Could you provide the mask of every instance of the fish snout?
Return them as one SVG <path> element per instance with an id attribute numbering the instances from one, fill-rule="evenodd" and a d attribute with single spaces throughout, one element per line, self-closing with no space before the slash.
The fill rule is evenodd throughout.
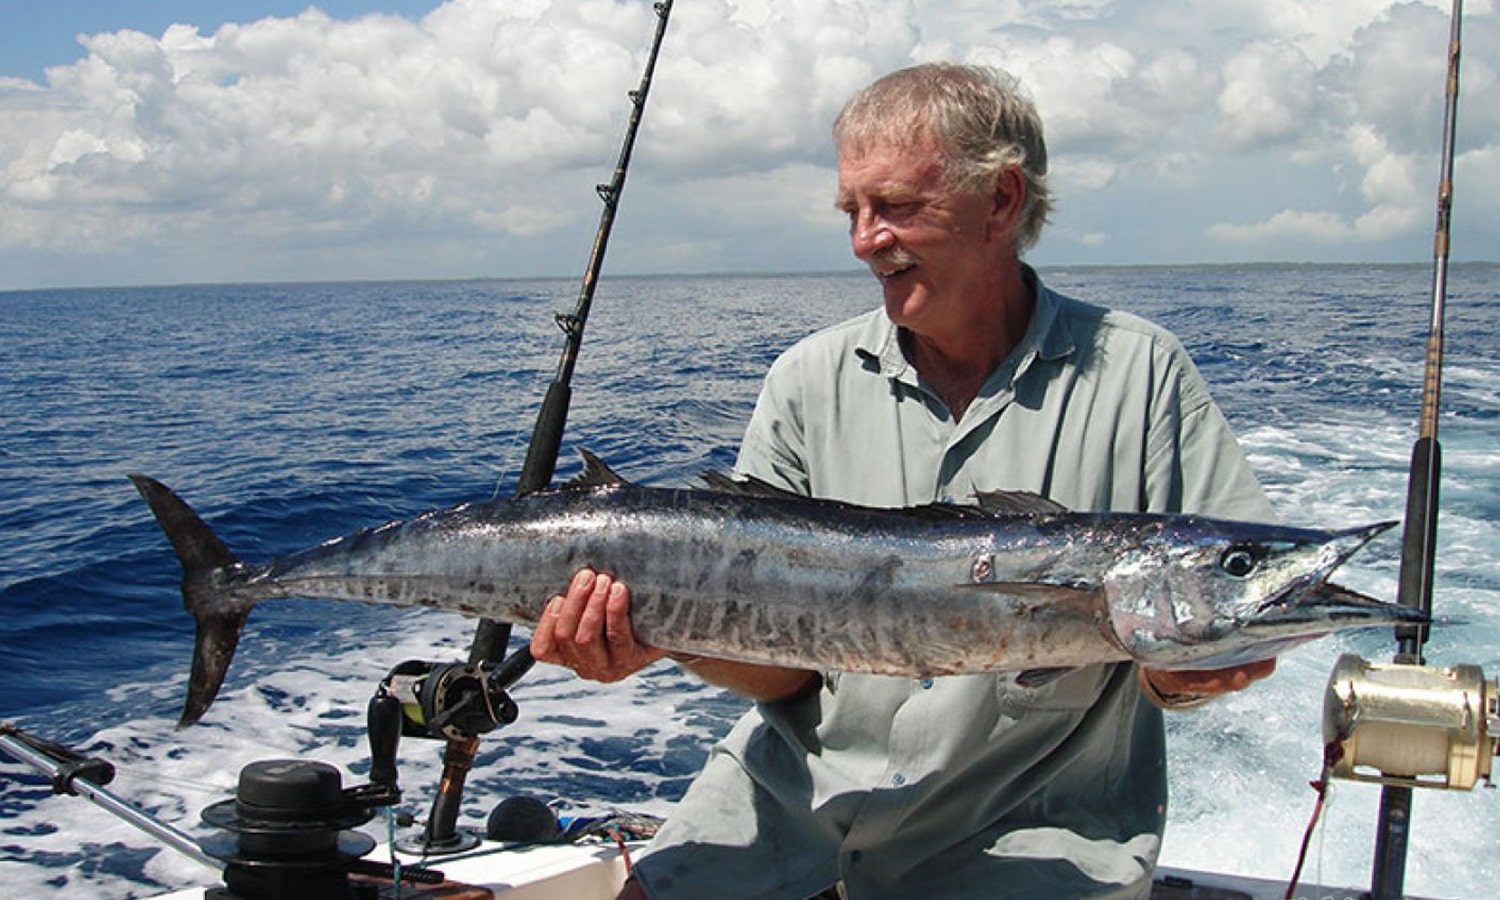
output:
<path id="1" fill-rule="evenodd" d="M 1333 533 L 1325 545 L 1329 558 L 1322 569 L 1325 576 L 1367 545 L 1371 540 L 1396 526 L 1399 522 L 1392 520 L 1348 529 Z"/>
<path id="2" fill-rule="evenodd" d="M 1327 581 L 1335 570 L 1375 538 L 1397 525 L 1397 521 L 1385 521 L 1331 533 L 1323 543 L 1316 566 L 1309 572 L 1260 604 L 1251 618 L 1254 624 L 1284 626 L 1298 624 L 1309 625 L 1341 623 L 1346 626 L 1361 623 L 1371 625 L 1412 623 L 1426 620 L 1420 611 L 1374 598 Z"/>

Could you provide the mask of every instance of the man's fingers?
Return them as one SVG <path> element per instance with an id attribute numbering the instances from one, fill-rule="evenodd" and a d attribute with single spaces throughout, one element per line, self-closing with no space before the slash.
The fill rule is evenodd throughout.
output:
<path id="1" fill-rule="evenodd" d="M 561 647 L 576 642 L 579 624 L 592 592 L 595 576 L 594 572 L 584 569 L 575 575 L 561 604 L 558 608 L 554 625 Z"/>
<path id="2" fill-rule="evenodd" d="M 547 603 L 532 636 L 532 655 L 542 661 L 577 669 L 576 638 L 579 620 L 593 588 L 595 573 L 586 568 L 576 572 L 563 595 L 555 595 Z"/>
<path id="3" fill-rule="evenodd" d="M 584 569 L 577 572 L 563 595 L 553 597 L 546 606 L 532 635 L 532 654 L 538 660 L 568 667 L 581 677 L 602 682 L 616 681 L 663 657 L 666 652 L 640 643 L 636 640 L 630 620 L 630 593 L 627 586 L 610 575 Z"/>
<path id="4" fill-rule="evenodd" d="M 611 590 L 615 583 L 608 574 L 597 574 L 593 580 L 578 620 L 575 633 L 576 642 L 582 647 L 601 644 L 607 624 L 607 605 Z"/>
<path id="5" fill-rule="evenodd" d="M 1213 696 L 1242 690 L 1254 683 L 1269 676 L 1274 672 L 1277 661 L 1273 658 L 1217 670 L 1169 670 L 1153 669 L 1145 673 L 1157 691 L 1166 694 L 1194 694 L 1202 696 Z"/>
<path id="6" fill-rule="evenodd" d="M 531 642 L 531 651 L 534 658 L 541 661 L 560 665 L 563 661 L 558 647 L 555 624 L 565 599 L 560 595 L 555 595 L 546 604 L 539 620 L 533 631 Z"/>
<path id="7" fill-rule="evenodd" d="M 629 592 L 627 586 L 620 582 L 614 582 L 610 585 L 604 608 L 606 636 L 611 646 L 618 649 L 627 649 L 635 646 L 636 642 L 629 616 Z"/>

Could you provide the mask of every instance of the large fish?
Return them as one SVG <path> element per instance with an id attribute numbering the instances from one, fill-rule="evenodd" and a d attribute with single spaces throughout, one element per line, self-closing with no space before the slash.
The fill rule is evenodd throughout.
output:
<path id="1" fill-rule="evenodd" d="M 639 640 L 668 650 L 741 661 L 818 669 L 924 676 L 1004 670 L 1040 672 L 1126 659 L 1158 667 L 1207 668 L 1268 657 L 1295 643 L 1340 629 L 1422 620 L 1421 614 L 1328 584 L 1331 571 L 1392 522 L 1336 532 L 1167 515 L 1073 513 L 1030 493 L 981 494 L 977 505 L 879 509 L 791 495 L 759 482 L 708 476 L 709 490 L 633 487 L 586 452 L 584 473 L 563 488 L 439 511 L 348 535 L 262 565 L 243 564 L 177 495 L 152 478 L 131 475 L 182 562 L 184 603 L 197 622 L 194 662 L 181 725 L 193 724 L 211 705 L 227 671 L 245 619 L 254 604 L 270 598 L 311 597 L 429 607 L 525 625 L 536 623 L 546 600 L 582 566 L 618 573 L 631 584 L 631 624 Z"/>

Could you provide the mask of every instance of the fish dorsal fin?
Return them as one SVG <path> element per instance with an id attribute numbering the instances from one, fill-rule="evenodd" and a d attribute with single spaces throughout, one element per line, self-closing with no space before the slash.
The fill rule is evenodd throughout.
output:
<path id="1" fill-rule="evenodd" d="M 630 482 L 615 472 L 597 456 L 586 449 L 578 448 L 584 464 L 583 470 L 561 487 L 565 490 L 580 490 L 597 488 L 630 486 Z"/>
<path id="2" fill-rule="evenodd" d="M 1052 500 L 1030 491 L 976 491 L 974 495 L 979 507 L 989 513 L 997 515 L 1054 515 L 1068 513 L 1068 509 Z"/>
<path id="3" fill-rule="evenodd" d="M 700 478 L 713 491 L 744 496 L 770 498 L 807 500 L 807 497 L 769 483 L 753 476 L 734 477 L 718 471 L 710 470 L 701 473 Z"/>

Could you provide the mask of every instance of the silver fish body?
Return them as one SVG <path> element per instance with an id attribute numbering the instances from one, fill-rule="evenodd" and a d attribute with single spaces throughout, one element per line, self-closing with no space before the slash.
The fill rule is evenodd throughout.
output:
<path id="1" fill-rule="evenodd" d="M 184 600 L 200 626 L 184 725 L 202 715 L 218 690 L 249 608 L 265 599 L 299 596 L 435 608 L 524 625 L 535 625 L 545 601 L 582 566 L 619 574 L 632 588 L 631 622 L 638 640 L 670 651 L 801 668 L 928 676 L 997 670 L 1061 669 L 1125 659 L 1175 668 L 1214 666 L 1269 656 L 1291 644 L 1341 628 L 1413 621 L 1419 614 L 1326 584 L 1332 570 L 1388 524 L 1335 532 L 1177 516 L 1070 513 L 1031 495 L 984 495 L 980 506 L 876 509 L 788 495 L 760 485 L 714 480 L 717 490 L 649 488 L 626 484 L 591 456 L 578 484 L 514 499 L 462 506 L 355 533 L 259 566 L 240 563 L 175 494 L 151 479 L 132 475 L 184 562 Z"/>

